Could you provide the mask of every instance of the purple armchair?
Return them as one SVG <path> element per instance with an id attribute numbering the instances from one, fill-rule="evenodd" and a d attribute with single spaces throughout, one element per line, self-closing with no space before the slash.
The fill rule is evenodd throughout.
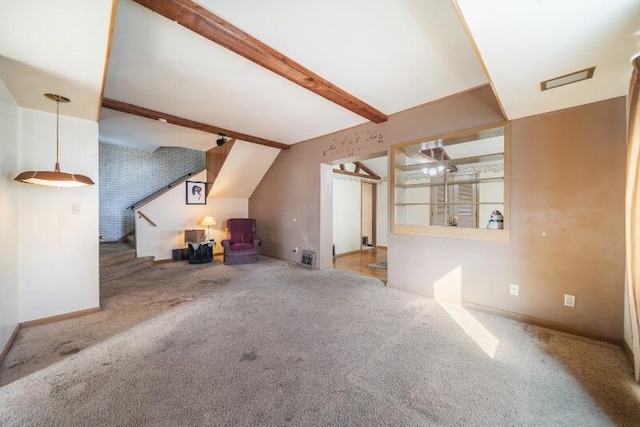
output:
<path id="1" fill-rule="evenodd" d="M 244 264 L 257 262 L 259 253 L 259 248 L 262 242 L 256 235 L 256 223 L 255 219 L 249 218 L 232 218 L 227 220 L 227 238 L 222 240 L 224 264 Z"/>

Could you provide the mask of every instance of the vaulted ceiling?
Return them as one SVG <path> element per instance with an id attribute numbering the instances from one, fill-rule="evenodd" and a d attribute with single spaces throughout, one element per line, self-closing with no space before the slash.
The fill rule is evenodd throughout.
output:
<path id="1" fill-rule="evenodd" d="M 490 82 L 507 118 L 512 119 L 627 94 L 631 70 L 630 59 L 640 52 L 640 3 L 636 0 L 483 0 L 279 0 L 275 1 L 159 0 L 155 4 L 179 3 L 202 7 L 383 114 L 388 115 Z M 222 129 L 227 129 L 288 145 L 363 123 L 368 119 L 282 77 L 179 24 L 180 18 L 169 19 L 132 0 L 118 0 L 110 57 L 107 63 L 113 0 L 20 0 L 0 0 L 0 77 L 21 107 L 53 111 L 43 92 L 59 92 L 73 100 L 61 113 L 99 121 L 101 141 L 150 149 L 165 145 L 178 145 L 205 150 L 214 146 L 218 136 L 108 109 L 99 110 L 105 76 L 104 97 Z M 539 82 L 596 65 L 593 79 L 541 92 Z"/>

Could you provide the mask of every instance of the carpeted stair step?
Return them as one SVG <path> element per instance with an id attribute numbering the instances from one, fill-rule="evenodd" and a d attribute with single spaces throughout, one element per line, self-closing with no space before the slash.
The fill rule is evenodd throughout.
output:
<path id="1" fill-rule="evenodd" d="M 101 250 L 100 255 L 100 266 L 101 268 L 109 266 L 114 264 L 118 264 L 136 258 L 136 249 L 127 249 L 118 251 L 106 252 Z"/>
<path id="2" fill-rule="evenodd" d="M 147 257 L 133 258 L 117 263 L 109 265 L 100 269 L 100 282 L 106 282 L 111 281 L 148 268 L 153 267 L 154 259 L 153 255 Z"/>

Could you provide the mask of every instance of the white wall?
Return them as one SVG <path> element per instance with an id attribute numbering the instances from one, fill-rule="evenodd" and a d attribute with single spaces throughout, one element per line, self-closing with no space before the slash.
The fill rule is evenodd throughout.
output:
<path id="1" fill-rule="evenodd" d="M 186 184 L 182 184 L 164 194 L 160 197 L 139 208 L 136 212 L 136 235 L 137 257 L 154 256 L 156 260 L 167 260 L 172 258 L 172 249 L 185 248 L 184 239 L 184 229 L 208 229 L 199 224 L 205 216 L 212 216 L 217 222 L 216 226 L 211 227 L 211 238 L 216 240 L 215 253 L 222 253 L 220 242 L 226 235 L 225 225 L 227 219 L 238 217 L 248 217 L 248 199 L 234 199 L 208 198 L 206 205 L 187 205 L 185 198 Z M 191 181 L 206 181 L 206 170 L 192 177 Z M 155 228 L 137 214 L 138 212 L 142 212 L 158 225 Z"/>
<path id="2" fill-rule="evenodd" d="M 361 182 L 361 201 L 362 205 L 361 214 L 361 235 L 368 237 L 369 244 L 372 244 L 373 240 L 373 184 L 369 183 Z"/>
<path id="3" fill-rule="evenodd" d="M 388 243 L 388 204 L 388 180 L 383 180 L 377 186 L 377 245 L 380 246 L 386 247 Z"/>
<path id="4" fill-rule="evenodd" d="M 98 250 L 98 185 L 78 188 L 57 188 L 18 183 L 18 205 L 19 303 L 20 321 L 27 321 L 92 308 L 99 307 Z M 55 161 L 56 115 L 23 108 L 18 109 L 19 129 L 19 170 L 53 170 Z M 97 184 L 98 176 L 98 122 L 60 116 L 60 164 L 62 172 L 72 172 L 90 176 Z M 72 214 L 72 204 L 80 205 L 80 214 Z"/>
<path id="5" fill-rule="evenodd" d="M 18 240 L 18 185 L 13 179 L 18 172 L 18 108 L 16 103 L 4 83 L 0 79 L 0 235 L 4 241 L 0 248 L 0 352 L 4 348 L 19 321 L 18 290 L 18 259 L 15 245 Z"/>
<path id="6" fill-rule="evenodd" d="M 333 243 L 335 247 L 336 254 L 341 254 L 361 249 L 361 183 L 359 178 L 353 178 L 342 175 L 334 174 L 333 183 Z"/>
<path id="7" fill-rule="evenodd" d="M 494 210 L 498 210 L 503 214 L 504 214 L 504 182 L 487 182 L 483 183 L 479 183 L 477 187 L 478 193 L 478 201 L 482 203 L 493 202 L 503 202 L 500 204 L 495 204 L 479 205 L 479 219 L 478 228 L 487 228 L 491 215 Z M 505 172 L 484 172 L 479 174 L 479 178 L 486 178 L 503 177 Z"/>

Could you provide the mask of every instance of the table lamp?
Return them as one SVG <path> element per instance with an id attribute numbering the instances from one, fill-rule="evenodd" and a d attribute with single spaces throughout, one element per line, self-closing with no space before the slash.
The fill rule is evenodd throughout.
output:
<path id="1" fill-rule="evenodd" d="M 207 226 L 207 240 L 210 240 L 211 235 L 210 232 L 210 228 L 211 226 L 215 226 L 217 224 L 214 218 L 210 216 L 205 216 L 201 223 L 202 226 Z"/>

